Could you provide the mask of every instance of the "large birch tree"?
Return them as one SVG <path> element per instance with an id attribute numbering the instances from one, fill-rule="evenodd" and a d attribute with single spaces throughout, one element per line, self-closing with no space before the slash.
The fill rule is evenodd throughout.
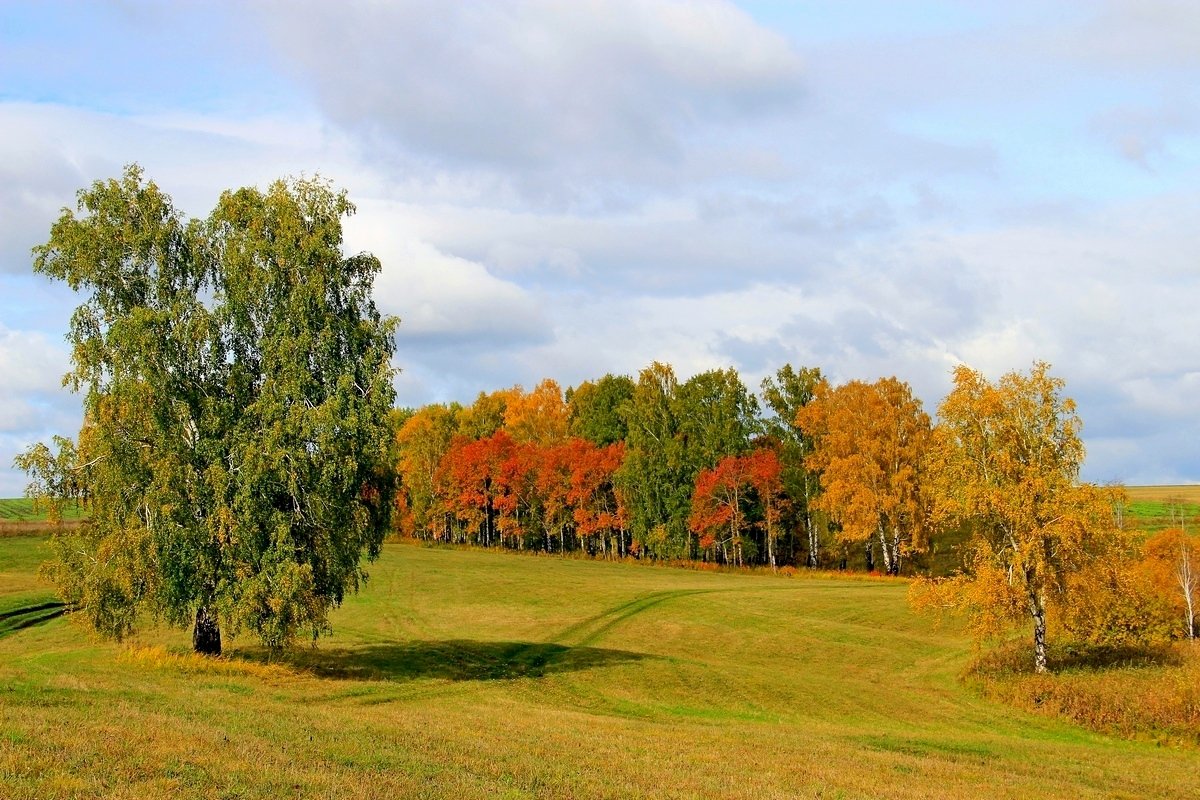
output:
<path id="1" fill-rule="evenodd" d="M 1075 402 L 1063 396 L 1064 381 L 1051 375 L 1048 364 L 1038 361 L 1028 373 L 1010 372 L 993 384 L 980 373 L 963 365 L 954 370 L 954 387 L 938 409 L 939 421 L 935 436 L 935 470 L 942 511 L 948 519 L 971 530 L 971 557 L 963 574 L 945 584 L 950 601 L 967 608 L 980 631 L 991 631 L 1023 617 L 1032 625 L 1033 664 L 1037 672 L 1047 672 L 1046 636 L 1048 612 L 1068 606 L 1073 585 L 1067 578 L 1112 552 L 1117 539 L 1108 498 L 1098 487 L 1078 481 L 1084 454 Z"/>
<path id="2" fill-rule="evenodd" d="M 378 313 L 370 294 L 380 263 L 371 254 L 344 255 L 341 219 L 355 211 L 345 195 L 320 180 L 294 180 L 224 193 L 208 220 L 184 220 L 164 193 L 131 165 L 120 179 L 98 182 L 79 193 L 76 210 L 64 210 L 47 243 L 35 248 L 35 270 L 70 285 L 85 297 L 71 319 L 72 369 L 64 381 L 83 396 L 85 418 L 73 464 L 63 466 L 35 445 L 22 458 L 35 492 L 69 485 L 89 499 L 91 518 L 78 530 L 57 534 L 52 572 L 64 597 L 100 631 L 118 638 L 131 632 L 142 610 L 180 625 L 194 624 L 193 645 L 199 653 L 220 653 L 222 633 L 247 628 L 271 648 L 287 647 L 304 630 L 315 636 L 328 628 L 328 612 L 363 581 L 362 556 L 375 557 L 390 522 L 389 412 L 393 401 L 393 321 Z M 72 480 L 46 478 L 55 471 L 71 473 Z"/>

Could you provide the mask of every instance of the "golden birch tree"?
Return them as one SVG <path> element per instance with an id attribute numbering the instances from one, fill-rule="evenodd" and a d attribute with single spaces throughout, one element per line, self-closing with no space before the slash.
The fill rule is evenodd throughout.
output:
<path id="1" fill-rule="evenodd" d="M 939 508 L 947 520 L 971 530 L 969 561 L 963 574 L 942 584 L 934 593 L 950 604 L 966 610 L 978 635 L 987 635 L 1024 618 L 1032 624 L 1034 670 L 1047 672 L 1046 637 L 1048 612 L 1067 608 L 1072 592 L 1084 589 L 1070 578 L 1112 553 L 1118 541 L 1109 499 L 1099 487 L 1078 482 L 1084 451 L 1075 403 L 1063 395 L 1064 381 L 1050 374 L 1048 364 L 1038 361 L 1028 373 L 1010 372 L 993 384 L 977 371 L 961 365 L 954 372 L 954 388 L 940 406 L 933 453 Z"/>

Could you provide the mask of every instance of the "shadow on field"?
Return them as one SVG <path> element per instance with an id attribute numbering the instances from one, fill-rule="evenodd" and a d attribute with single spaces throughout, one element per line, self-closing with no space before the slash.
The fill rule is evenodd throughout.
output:
<path id="1" fill-rule="evenodd" d="M 320 649 L 298 652 L 287 659 L 289 663 L 319 676 L 342 679 L 403 681 L 424 678 L 437 678 L 455 681 L 476 681 L 536 678 L 552 674 L 585 670 L 611 664 L 641 660 L 653 657 L 633 652 L 590 647 L 573 647 L 551 643 L 507 642 L 464 640 L 442 640 L 370 645 L 356 648 Z"/>
<path id="2" fill-rule="evenodd" d="M 52 601 L 0 613 L 0 638 L 4 637 L 22 630 L 47 623 L 65 614 L 68 610 L 65 603 Z"/>

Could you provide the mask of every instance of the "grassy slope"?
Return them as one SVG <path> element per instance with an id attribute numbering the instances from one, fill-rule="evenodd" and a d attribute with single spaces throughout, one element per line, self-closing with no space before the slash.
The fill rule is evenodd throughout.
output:
<path id="1" fill-rule="evenodd" d="M 213 663 L 186 656 L 187 634 L 153 629 L 126 647 L 97 642 L 67 618 L 0 632 L 0 797 L 230 797 L 791 797 L 1194 797 L 1200 753 L 1115 740 L 978 699 L 955 681 L 970 653 L 962 637 L 908 614 L 901 583 L 720 574 L 389 545 L 364 593 L 350 600 L 333 620 L 338 634 L 287 665 L 264 665 L 255 649 L 239 640 L 227 659 Z M 38 538 L 0 538 L 0 615 L 50 600 L 31 574 L 45 545 Z"/>

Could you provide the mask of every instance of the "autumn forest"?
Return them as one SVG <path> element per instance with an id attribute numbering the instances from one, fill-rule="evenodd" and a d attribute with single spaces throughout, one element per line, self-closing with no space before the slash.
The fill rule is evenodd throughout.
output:
<path id="1" fill-rule="evenodd" d="M 655 362 L 633 378 L 609 375 L 566 390 L 548 378 L 527 392 L 521 386 L 480 394 L 471 406 L 435 405 L 396 412 L 397 527 L 407 538 L 598 557 L 684 561 L 704 566 L 834 569 L 923 576 L 911 593 L 916 606 L 965 610 L 979 636 L 997 633 L 1009 622 L 1033 622 L 1035 665 L 1044 671 L 1047 625 L 1093 643 L 1137 643 L 1194 636 L 1195 556 L 1189 539 L 1176 529 L 1151 538 L 1123 528 L 1124 490 L 1079 482 L 1083 452 L 1075 406 L 1045 363 L 992 382 L 964 366 L 955 371 L 955 387 L 938 409 L 936 424 L 907 383 L 894 377 L 832 385 L 817 368 L 782 367 L 753 394 L 733 369 L 710 370 L 680 382 L 671 366 Z"/>

